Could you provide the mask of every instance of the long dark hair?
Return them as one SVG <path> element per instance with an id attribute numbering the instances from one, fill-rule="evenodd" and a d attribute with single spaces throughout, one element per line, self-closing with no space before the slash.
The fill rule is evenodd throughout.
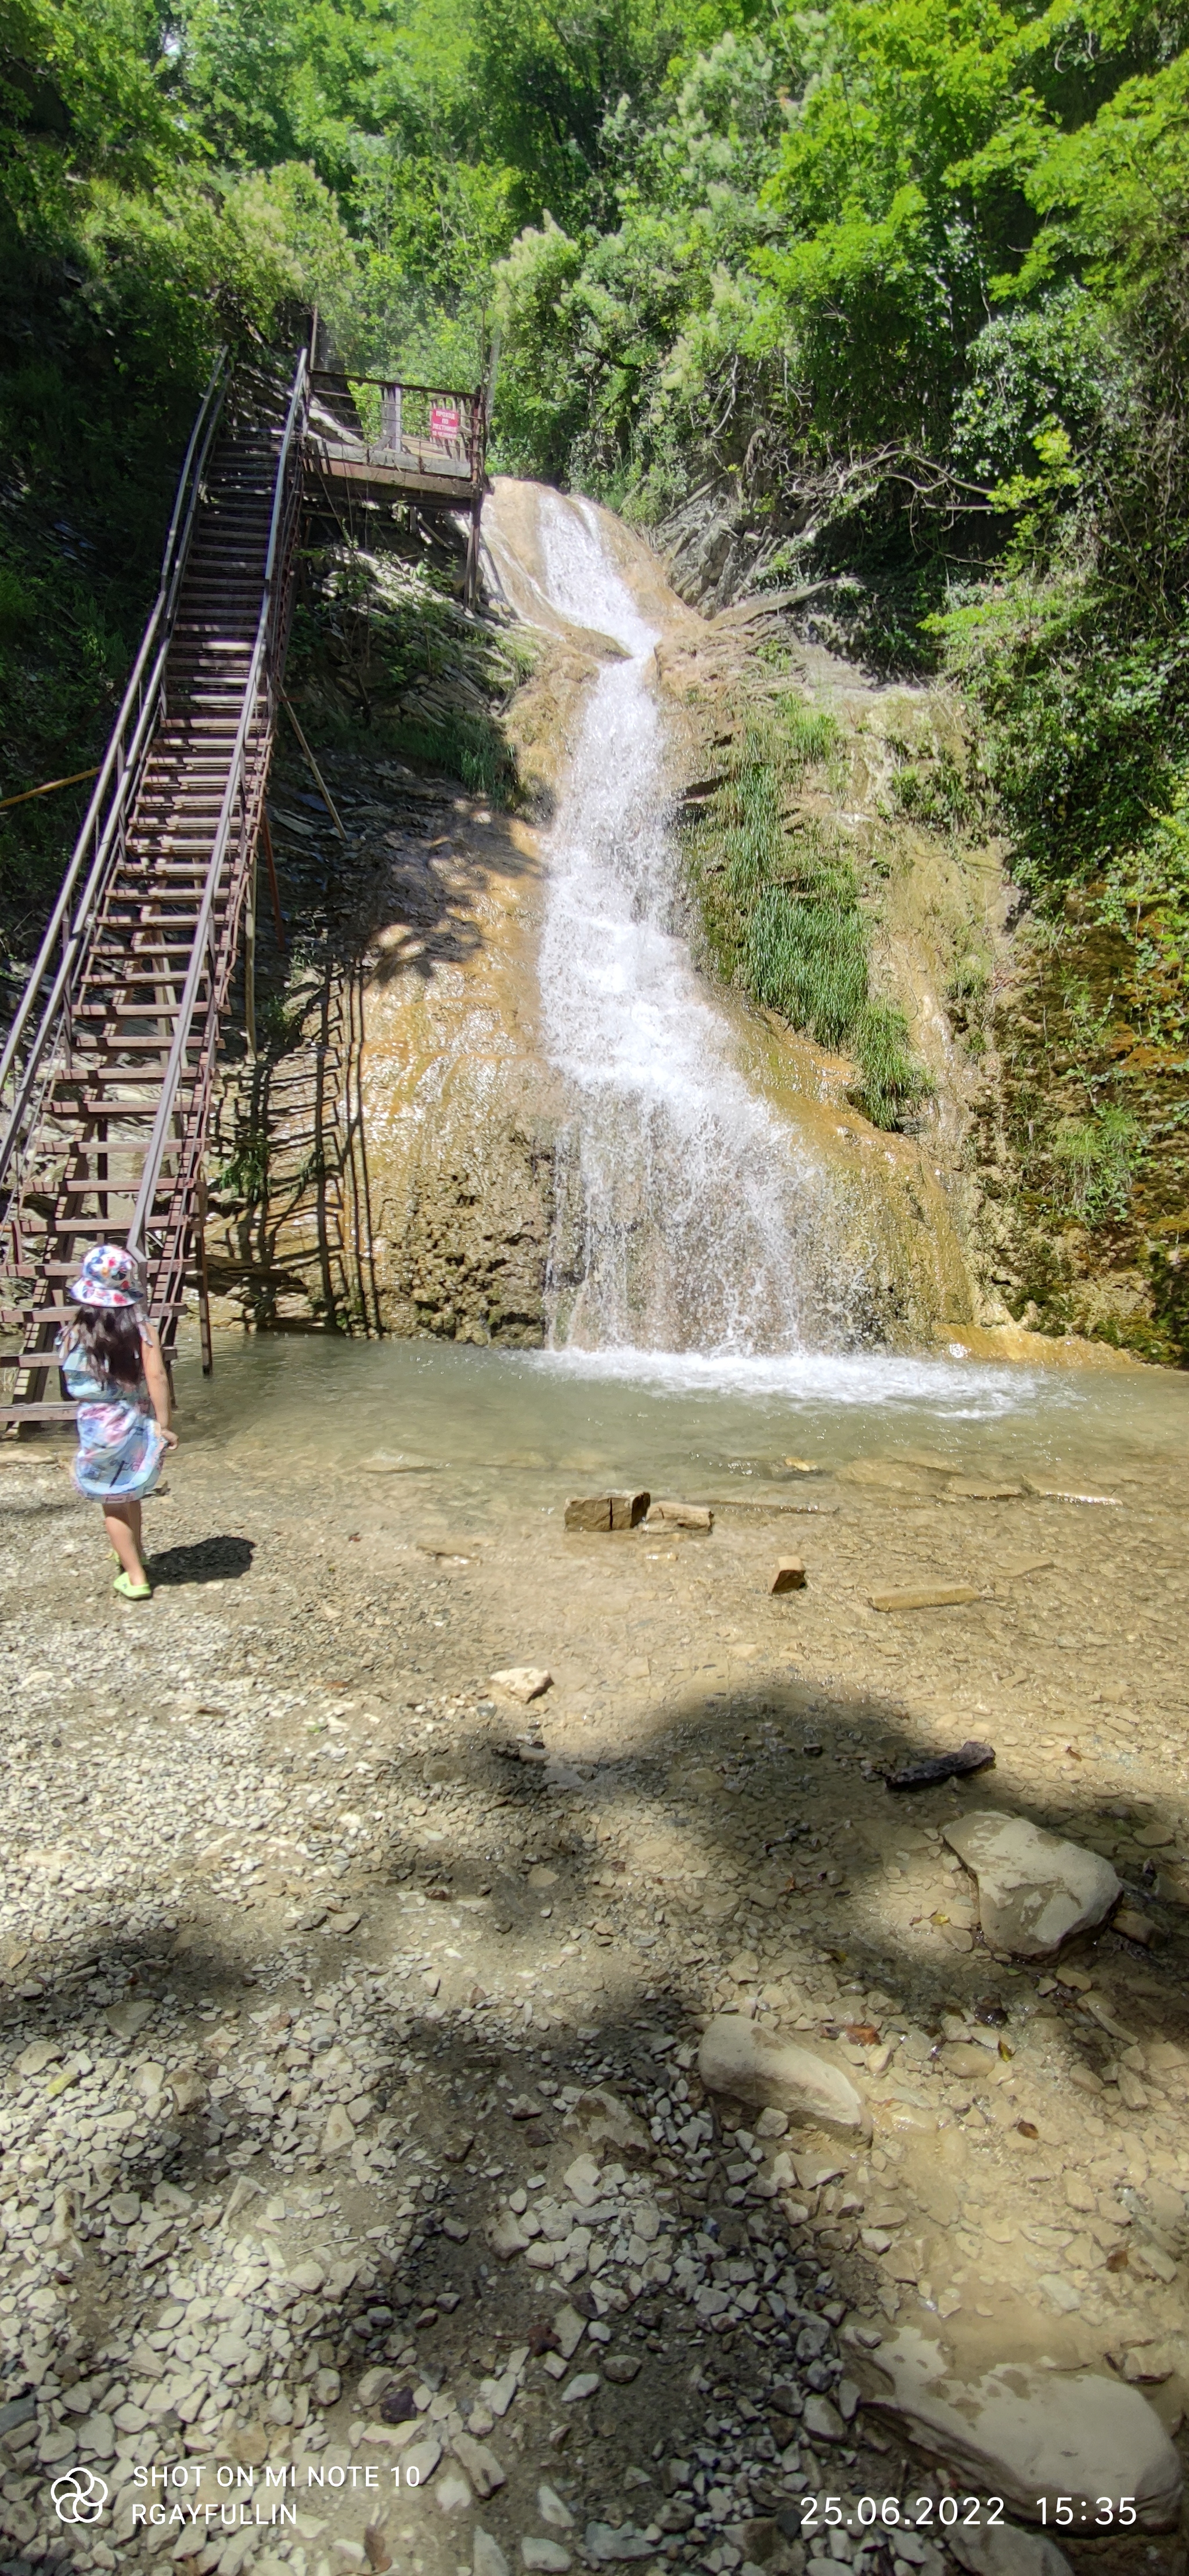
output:
<path id="1" fill-rule="evenodd" d="M 143 1306 L 114 1307 L 80 1307 L 70 1338 L 74 1346 L 81 1349 L 91 1363 L 99 1380 L 128 1388 L 138 1387 L 143 1375 L 141 1332 L 145 1317 Z"/>

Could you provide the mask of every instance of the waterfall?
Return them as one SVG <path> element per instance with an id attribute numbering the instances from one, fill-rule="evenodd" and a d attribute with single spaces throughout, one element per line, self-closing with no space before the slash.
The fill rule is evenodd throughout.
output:
<path id="1" fill-rule="evenodd" d="M 588 697 L 576 752 L 550 840 L 548 898 L 539 963 L 547 1052 L 569 1082 L 575 1109 L 559 1161 L 559 1204 L 551 1271 L 551 1326 L 554 1345 L 732 1354 L 785 1352 L 854 1340 L 838 1282 L 855 1295 L 854 1254 L 841 1258 L 832 1190 L 795 1135 L 748 1086 L 733 1059 L 737 1039 L 697 976 L 681 933 L 677 855 L 665 827 L 660 716 L 648 680 L 656 638 L 615 566 L 593 505 L 550 494 L 541 500 L 540 535 L 547 594 L 555 612 L 615 639 L 626 656 L 603 667 Z"/>

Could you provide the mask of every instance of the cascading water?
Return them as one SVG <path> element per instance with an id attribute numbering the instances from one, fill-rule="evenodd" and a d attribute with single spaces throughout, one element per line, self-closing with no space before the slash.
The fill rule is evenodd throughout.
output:
<path id="1" fill-rule="evenodd" d="M 703 990 L 675 924 L 678 896 L 675 854 L 664 828 L 660 720 L 646 676 L 656 638 L 615 567 L 592 505 L 549 494 L 542 503 L 540 532 L 548 598 L 559 615 L 614 638 L 628 657 L 605 667 L 593 688 L 551 842 L 549 896 L 539 964 L 548 1053 L 578 1094 L 566 1155 L 559 1159 L 559 1211 L 551 1276 L 551 1322 L 554 1345 L 743 1354 L 845 1343 L 854 1337 L 840 1281 L 855 1295 L 854 1254 L 842 1259 L 831 1188 L 792 1134 L 750 1089 L 732 1060 L 732 1031 Z"/>

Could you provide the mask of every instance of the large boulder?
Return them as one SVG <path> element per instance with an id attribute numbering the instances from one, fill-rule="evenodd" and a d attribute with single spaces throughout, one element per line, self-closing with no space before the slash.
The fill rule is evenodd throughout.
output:
<path id="1" fill-rule="evenodd" d="M 989 1947 L 1027 1958 L 1053 1954 L 1069 1938 L 1102 1922 L 1122 1892 L 1121 1884 L 1110 1864 L 1096 1853 L 1001 1811 L 979 1809 L 943 1827 L 945 1838 L 977 1879 L 980 1925 Z"/>
<path id="2" fill-rule="evenodd" d="M 872 2124 L 864 2102 L 842 2066 L 794 2043 L 770 2040 L 742 2015 L 715 2015 L 703 2035 L 697 2068 L 705 2088 L 759 2108 L 775 2107 L 798 2119 L 845 2133 L 868 2133 Z"/>
<path id="3" fill-rule="evenodd" d="M 1152 2408 L 1137 2389 L 1089 2370 L 1064 2372 L 1008 2362 L 999 2364 L 975 2382 L 963 2382 L 949 2367 L 943 2347 L 910 2326 L 880 2344 L 864 2373 L 883 2382 L 868 2395 L 867 2404 L 895 2420 L 907 2439 L 950 2463 L 978 2492 L 1002 2497 L 1008 2510 L 1033 2523 L 1046 2511 L 1051 2526 L 1058 2497 L 1072 2500 L 1075 2529 L 1095 2528 L 1100 2499 L 1133 2499 L 1140 2528 L 1157 2531 L 1175 2527 L 1181 2507 L 1182 2471 L 1177 2453 Z"/>
<path id="4" fill-rule="evenodd" d="M 1073 2576 L 1068 2560 L 1047 2535 L 1026 2532 L 1013 2525 L 998 2524 L 993 2527 L 947 2529 L 946 2538 L 950 2552 L 966 2576 Z"/>

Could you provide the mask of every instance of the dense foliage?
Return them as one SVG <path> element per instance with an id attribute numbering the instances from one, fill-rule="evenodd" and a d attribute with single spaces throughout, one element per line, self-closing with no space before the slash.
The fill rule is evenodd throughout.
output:
<path id="1" fill-rule="evenodd" d="M 180 439 L 216 344 L 268 341 L 316 298 L 350 362 L 473 382 L 499 325 L 498 452 L 506 462 L 589 486 L 653 522 L 705 485 L 733 508 L 765 579 L 800 587 L 819 632 L 893 667 L 951 666 L 983 713 L 975 794 L 1007 821 L 1022 880 L 1050 899 L 1074 883 L 1139 956 L 1147 1038 L 1171 1042 L 1189 946 L 1189 790 L 1183 741 L 1187 691 L 1189 59 L 1175 0 L 831 0 L 816 9 L 722 0 L 408 0 L 0 0 L 0 663 L 6 780 L 19 787 L 93 757 L 149 584 Z M 0 819 L 0 871 L 55 863 L 69 819 L 63 802 Z M 764 908 L 755 974 L 795 993 L 798 931 L 778 902 Z"/>

